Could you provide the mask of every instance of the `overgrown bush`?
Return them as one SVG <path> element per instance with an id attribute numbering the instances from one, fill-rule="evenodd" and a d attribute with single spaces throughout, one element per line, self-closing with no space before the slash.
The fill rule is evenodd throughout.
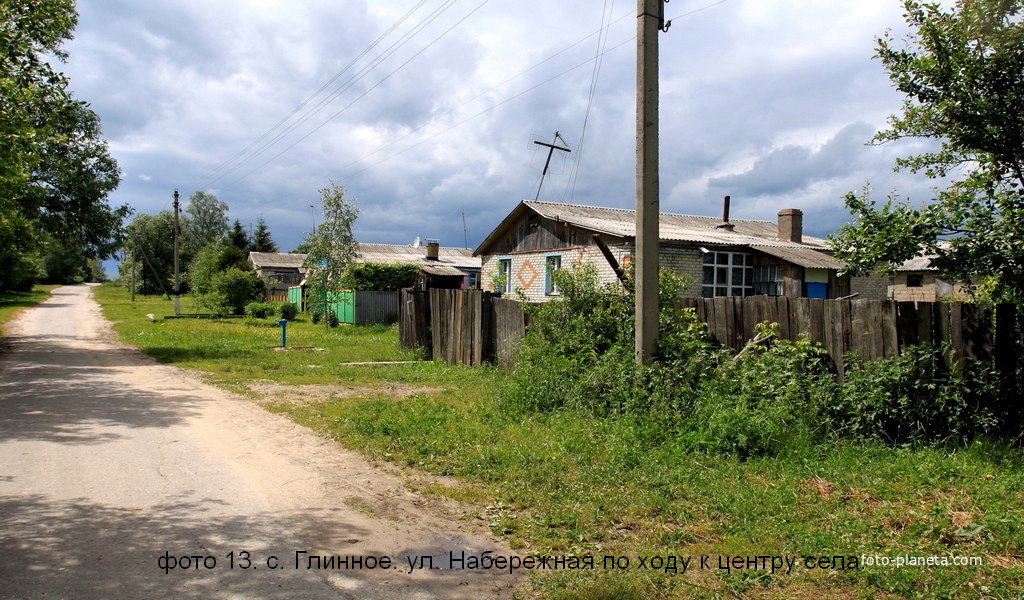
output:
<path id="1" fill-rule="evenodd" d="M 420 265 L 410 264 L 393 264 L 366 262 L 364 263 L 355 263 L 349 266 L 342 279 L 342 286 L 347 289 L 355 291 L 395 291 L 415 285 L 420 273 Z"/>
<path id="2" fill-rule="evenodd" d="M 511 408 L 546 411 L 567 407 L 607 415 L 633 413 L 670 416 L 693 404 L 695 386 L 701 375 L 717 363 L 719 352 L 713 348 L 692 311 L 679 308 L 677 298 L 686 281 L 674 273 L 663 271 L 661 275 L 661 360 L 655 366 L 639 367 L 634 362 L 634 322 L 632 297 L 616 284 L 601 284 L 592 265 L 582 265 L 553 273 L 561 296 L 556 301 L 527 307 L 531 325 L 510 383 L 502 391 L 502 398 Z"/>
<path id="3" fill-rule="evenodd" d="M 309 312 L 312 324 L 318 324 L 326 319 L 329 326 L 332 327 L 336 327 L 341 324 L 335 311 L 329 307 L 326 307 L 322 304 L 315 304 L 310 307 Z"/>
<path id="4" fill-rule="evenodd" d="M 230 268 L 213 276 L 208 293 L 197 295 L 197 304 L 215 314 L 243 314 L 247 304 L 258 300 L 262 297 L 264 288 L 263 284 L 259 277 L 252 271 L 243 271 L 237 268 Z"/>
<path id="5" fill-rule="evenodd" d="M 266 302 L 251 302 L 245 306 L 245 312 L 246 316 L 259 319 L 265 319 L 275 315 L 279 310 L 279 303 L 268 301 Z"/>
<path id="6" fill-rule="evenodd" d="M 777 339 L 774 324 L 757 325 L 762 342 L 736 357 L 712 344 L 693 311 L 679 308 L 678 295 L 685 281 L 671 273 L 662 272 L 659 355 L 652 366 L 635 365 L 633 295 L 617 285 L 600 284 L 591 266 L 555 272 L 561 298 L 527 309 L 531 323 L 511 377 L 499 392 L 504 409 L 514 411 L 580 410 L 611 419 L 623 415 L 656 425 L 684 448 L 746 457 L 776 455 L 839 439 L 880 440 L 890 444 L 958 442 L 997 432 L 1017 418 L 999 394 L 999 382 L 991 366 L 968 360 L 950 372 L 945 356 L 931 348 L 908 348 L 899 356 L 868 362 L 847 356 L 845 381 L 838 383 L 825 350 L 805 337 L 793 341 Z"/>
<path id="7" fill-rule="evenodd" d="M 278 314 L 280 318 L 290 321 L 294 320 L 296 317 L 298 312 L 298 308 L 296 304 L 291 302 L 282 302 L 279 306 Z"/>
<path id="8" fill-rule="evenodd" d="M 923 345 L 906 348 L 898 356 L 866 362 L 853 355 L 848 357 L 845 378 L 836 402 L 829 406 L 829 417 L 841 435 L 861 439 L 879 438 L 891 444 L 966 440 L 976 436 L 995 432 L 1006 416 L 1006 403 L 1000 401 L 999 379 L 992 366 L 973 360 L 963 360 L 951 371 L 947 365 L 949 349 Z"/>
<path id="9" fill-rule="evenodd" d="M 778 454 L 787 448 L 800 447 L 827 436 L 830 426 L 821 418 L 822 406 L 830 402 L 835 392 L 835 384 L 823 361 L 824 351 L 805 337 L 794 341 L 773 339 L 775 325 L 764 323 L 758 326 L 758 334 L 771 340 L 767 346 L 753 346 L 746 354 L 726 360 L 708 377 L 701 382 L 699 399 L 684 428 L 683 436 L 691 447 L 703 450 L 747 456 Z"/>

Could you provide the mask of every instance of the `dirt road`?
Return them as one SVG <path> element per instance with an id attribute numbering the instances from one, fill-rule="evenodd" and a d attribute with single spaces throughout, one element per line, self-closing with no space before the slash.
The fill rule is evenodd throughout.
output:
<path id="1" fill-rule="evenodd" d="M 59 287 L 48 301 L 22 314 L 11 326 L 0 360 L 0 598 L 486 598 L 510 596 L 515 581 L 508 575 L 449 569 L 449 552 L 511 554 L 484 533 L 407 490 L 401 479 L 374 468 L 358 456 L 248 401 L 207 385 L 183 370 L 158 364 L 115 341 L 87 287 Z M 389 556 L 395 569 L 308 569 L 304 554 L 296 570 L 296 552 L 327 556 Z M 161 570 L 159 558 L 164 556 L 209 557 L 200 568 Z M 409 569 L 407 557 L 426 557 L 441 570 Z"/>

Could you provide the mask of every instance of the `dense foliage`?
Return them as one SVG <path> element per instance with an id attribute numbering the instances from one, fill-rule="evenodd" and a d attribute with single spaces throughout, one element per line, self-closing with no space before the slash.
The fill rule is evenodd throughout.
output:
<path id="1" fill-rule="evenodd" d="M 35 279 L 46 274 L 41 258 L 46 244 L 71 245 L 80 259 L 78 268 L 85 270 L 87 260 L 110 257 L 118 246 L 121 223 L 130 211 L 127 206 L 112 208 L 106 198 L 120 183 L 120 172 L 101 135 L 99 119 L 86 103 L 76 100 L 70 91 L 68 78 L 53 67 L 68 58 L 61 44 L 71 38 L 77 19 L 73 0 L 13 0 L 0 3 L 0 264 L 0 289 L 26 289 Z"/>
<path id="2" fill-rule="evenodd" d="M 209 289 L 206 293 L 196 297 L 196 304 L 200 306 L 214 314 L 230 314 L 237 315 L 244 314 L 246 305 L 260 300 L 264 294 L 264 286 L 262 280 L 252 271 L 245 271 L 234 266 L 224 271 L 216 273 L 211 280 Z"/>
<path id="3" fill-rule="evenodd" d="M 346 271 L 343 278 L 343 288 L 355 291 L 395 291 L 416 285 L 420 270 L 420 266 L 411 264 L 391 264 L 367 262 L 352 264 Z"/>
<path id="4" fill-rule="evenodd" d="M 320 196 L 323 220 L 315 232 L 307 236 L 308 250 L 304 265 L 308 268 L 306 279 L 309 286 L 308 296 L 310 303 L 323 309 L 328 299 L 345 289 L 345 273 L 354 262 L 358 252 L 358 245 L 352 231 L 352 227 L 358 215 L 358 210 L 352 201 L 347 198 L 344 188 L 332 182 L 329 186 L 320 190 Z M 334 311 L 326 311 L 329 325 Z"/>
<path id="5" fill-rule="evenodd" d="M 837 383 L 829 357 L 821 347 L 804 338 L 794 341 L 775 338 L 773 324 L 759 324 L 760 336 L 771 343 L 753 346 L 737 358 L 712 344 L 692 310 L 678 308 L 677 295 L 684 281 L 670 272 L 661 272 L 660 356 L 651 366 L 635 365 L 631 295 L 617 286 L 600 284 L 591 267 L 556 272 L 561 298 L 530 308 L 531 325 L 509 383 L 500 392 L 505 407 L 520 412 L 584 411 L 599 416 L 640 418 L 693 449 L 741 456 L 770 455 L 835 439 L 879 440 L 891 444 L 963 441 L 984 434 L 1016 434 L 1005 429 L 1019 418 L 1001 396 L 990 364 L 964 362 L 952 373 L 936 348 L 911 348 L 898 357 L 864 363 L 853 355 L 847 357 L 847 377 Z"/>
<path id="6" fill-rule="evenodd" d="M 931 138 L 940 142 L 939 150 L 897 160 L 897 167 L 953 181 L 922 209 L 894 198 L 879 206 L 865 194 L 848 194 L 846 201 L 855 222 L 839 231 L 832 241 L 839 257 L 847 261 L 851 273 L 864 273 L 880 262 L 891 268 L 917 255 L 935 255 L 934 265 L 965 285 L 986 281 L 995 300 L 1024 301 L 1024 113 L 1019 109 L 1024 101 L 1024 25 L 1020 16 L 1024 4 L 1018 0 L 958 0 L 948 12 L 938 4 L 904 0 L 905 17 L 912 31 L 908 44 L 887 34 L 877 40 L 879 57 L 895 88 L 907 96 L 901 114 L 891 117 L 888 129 L 875 135 L 876 144 L 907 138 Z"/>

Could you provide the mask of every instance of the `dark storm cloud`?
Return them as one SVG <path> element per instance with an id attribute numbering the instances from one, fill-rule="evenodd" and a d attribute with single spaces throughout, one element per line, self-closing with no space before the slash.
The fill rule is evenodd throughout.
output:
<path id="1" fill-rule="evenodd" d="M 298 107 L 415 3 L 227 1 L 144 2 L 84 0 L 68 71 L 78 96 L 93 103 L 126 176 L 114 199 L 150 213 L 161 209 L 175 186 L 187 195 L 200 187 L 217 193 L 243 223 L 265 215 L 282 247 L 291 248 L 309 228 L 317 189 L 333 179 L 346 186 L 362 210 L 356 232 L 363 241 L 406 243 L 416 236 L 441 238 L 444 243 L 463 244 L 463 214 L 474 247 L 520 199 L 534 196 L 540 171 L 531 136 L 560 134 L 576 147 L 580 142 L 592 73 L 590 64 L 562 73 L 595 56 L 596 35 L 468 104 L 464 103 L 598 29 L 602 5 L 582 1 L 546 3 L 542 12 L 531 4 L 490 2 L 379 85 L 369 89 L 480 4 L 462 1 L 314 116 L 258 156 L 231 170 L 217 169 Z M 677 20 L 661 39 L 661 184 L 664 210 L 715 214 L 722 194 L 734 195 L 737 216 L 770 218 L 783 206 L 800 205 L 813 229 L 837 225 L 845 218 L 841 195 L 870 181 L 876 190 L 926 197 L 928 183 L 891 173 L 892 159 L 910 146 L 877 148 L 862 145 L 900 104 L 878 64 L 871 60 L 874 35 L 900 24 L 899 3 L 883 0 L 839 5 L 808 0 L 733 0 Z M 545 181 L 541 199 L 626 207 L 633 205 L 635 18 L 630 4 L 615 2 L 608 47 L 623 44 L 604 56 L 582 147 Z M 405 32 L 442 2 L 430 0 L 395 32 Z M 358 63 L 356 72 L 397 38 L 393 33 Z M 668 4 L 673 17 L 710 4 Z"/>

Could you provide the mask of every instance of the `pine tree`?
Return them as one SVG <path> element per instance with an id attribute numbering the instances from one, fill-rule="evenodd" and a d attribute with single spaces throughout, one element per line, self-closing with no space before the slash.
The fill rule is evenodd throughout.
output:
<path id="1" fill-rule="evenodd" d="M 262 216 L 257 222 L 249 247 L 251 251 L 260 252 L 275 253 L 279 252 L 278 246 L 273 240 L 269 228 Z"/>

